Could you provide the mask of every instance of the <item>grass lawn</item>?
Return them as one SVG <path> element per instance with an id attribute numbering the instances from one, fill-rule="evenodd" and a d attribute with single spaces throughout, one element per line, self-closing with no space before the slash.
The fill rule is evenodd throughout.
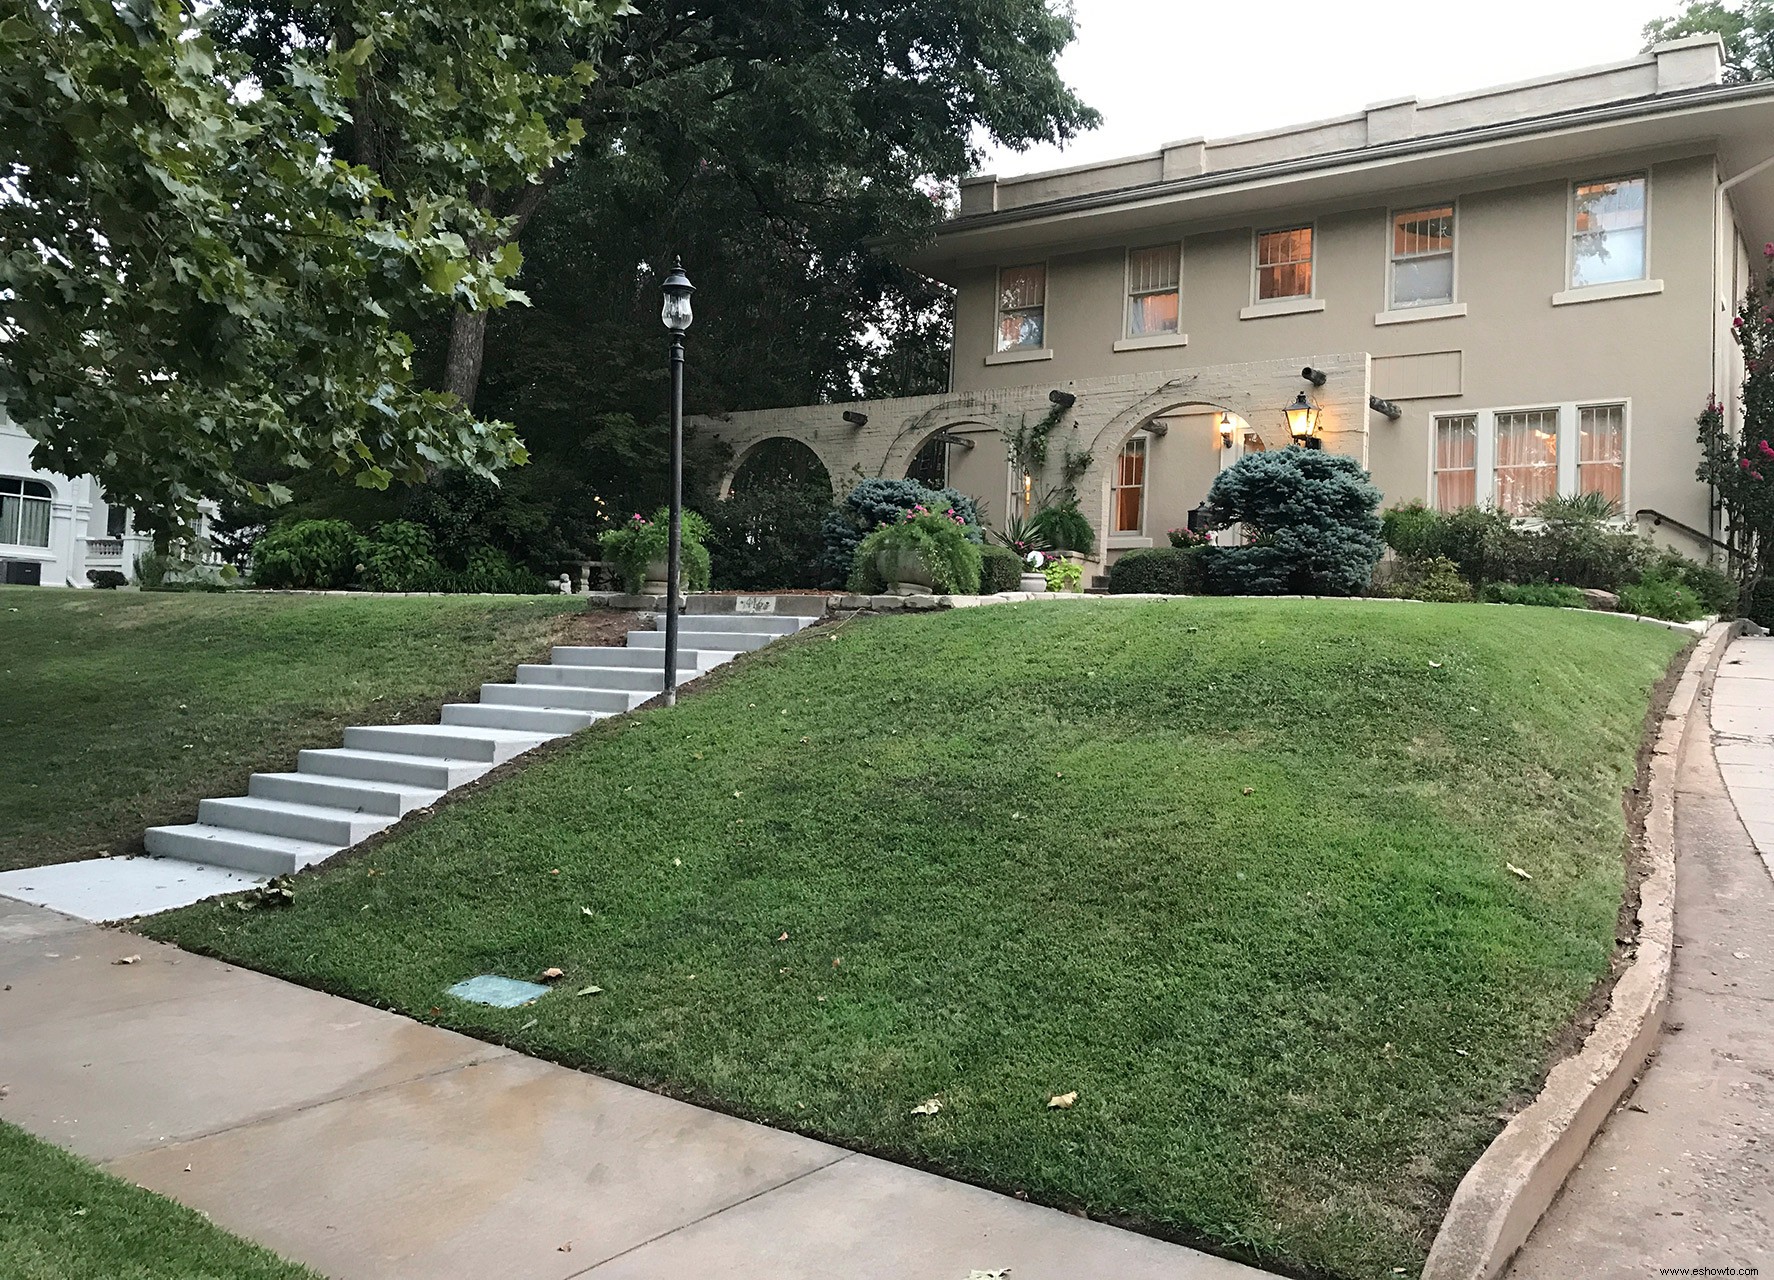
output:
<path id="1" fill-rule="evenodd" d="M 1620 619 L 1522 607 L 1207 601 L 1028 605 L 854 622 L 765 650 L 677 709 L 601 724 L 547 759 L 357 858 L 300 878 L 293 907 L 252 913 L 204 904 L 148 921 L 148 933 L 576 1065 L 1155 1233 L 1335 1276 L 1385 1277 L 1419 1265 L 1456 1181 L 1543 1072 L 1556 1035 L 1607 970 L 1624 883 L 1622 788 L 1630 783 L 1651 689 L 1683 642 L 1667 631 Z M 532 978 L 549 965 L 566 970 L 557 992 L 530 1007 L 498 1012 L 450 1000 L 442 989 L 477 972 Z"/>
<path id="2" fill-rule="evenodd" d="M 0 587 L 0 870 L 139 850 L 147 826 L 193 820 L 200 798 L 240 794 L 253 771 L 292 769 L 301 747 L 335 746 L 345 725 L 434 719 L 447 695 L 474 694 L 484 679 L 509 679 L 515 663 L 534 660 L 585 606 L 568 598 L 376 598 L 148 593 Z"/>
<path id="3" fill-rule="evenodd" d="M 314 1272 L 282 1260 L 211 1225 L 202 1215 L 112 1176 L 85 1161 L 31 1137 L 15 1127 L 0 1123 L 0 1275 L 10 1280 L 319 1280 Z"/>

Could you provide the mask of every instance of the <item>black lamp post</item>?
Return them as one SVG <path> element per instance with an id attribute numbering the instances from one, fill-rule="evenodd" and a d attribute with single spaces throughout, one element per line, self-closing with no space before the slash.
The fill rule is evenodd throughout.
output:
<path id="1" fill-rule="evenodd" d="M 661 320 L 671 335 L 670 366 L 670 473 L 670 500 L 664 676 L 665 705 L 676 705 L 682 515 L 684 335 L 693 322 L 691 296 L 695 289 L 683 271 L 680 259 L 661 287 L 664 296 Z"/>

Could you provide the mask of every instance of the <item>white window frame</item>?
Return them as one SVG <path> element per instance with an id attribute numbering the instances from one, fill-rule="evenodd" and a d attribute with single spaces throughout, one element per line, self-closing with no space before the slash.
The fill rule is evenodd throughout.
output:
<path id="1" fill-rule="evenodd" d="M 1122 309 L 1123 331 L 1121 338 L 1114 343 L 1114 351 L 1119 352 L 1188 345 L 1188 336 L 1182 329 L 1183 276 L 1185 268 L 1184 244 L 1179 241 L 1130 246 L 1124 254 L 1124 280 Z M 1133 306 L 1136 295 L 1133 287 L 1132 264 L 1135 253 L 1174 248 L 1176 254 L 1178 314 L 1177 329 L 1175 333 L 1134 335 L 1131 326 Z M 1161 290 L 1147 290 L 1137 296 L 1153 296 L 1169 291 Z"/>
<path id="2" fill-rule="evenodd" d="M 1148 431 L 1134 432 L 1116 451 L 1114 466 L 1110 476 L 1109 510 L 1110 514 L 1108 536 L 1113 539 L 1134 539 L 1146 537 L 1151 482 L 1152 436 Z M 1119 504 L 1118 495 L 1121 490 L 1131 487 L 1119 483 L 1121 458 L 1127 448 L 1137 442 L 1141 445 L 1142 460 L 1139 519 L 1137 528 L 1132 530 L 1119 530 L 1114 527 Z"/>
<path id="3" fill-rule="evenodd" d="M 1469 313 L 1466 304 L 1461 301 L 1461 206 L 1458 197 L 1444 200 L 1418 202 L 1388 208 L 1384 229 L 1385 309 L 1376 315 L 1375 324 L 1380 325 L 1459 317 Z M 1445 302 L 1399 304 L 1395 298 L 1396 279 L 1395 230 L 1397 217 L 1443 206 L 1452 208 L 1453 244 L 1451 255 L 1451 297 Z"/>
<path id="4" fill-rule="evenodd" d="M 1486 428 L 1480 414 L 1468 410 L 1433 414 L 1430 418 L 1428 504 L 1433 510 L 1440 511 L 1439 478 L 1443 471 L 1436 465 L 1439 455 L 1439 431 L 1444 422 L 1471 419 L 1473 426 L 1473 482 L 1474 504 L 1484 505 L 1484 450 L 1482 442 Z M 1495 493 L 1493 479 L 1491 492 Z"/>
<path id="5" fill-rule="evenodd" d="M 1505 414 L 1556 411 L 1558 428 L 1558 469 L 1556 494 L 1568 497 L 1580 493 L 1578 458 L 1580 450 L 1580 411 L 1587 408 L 1620 407 L 1623 416 L 1622 429 L 1621 524 L 1632 523 L 1634 469 L 1631 455 L 1633 434 L 1633 398 L 1626 396 L 1601 396 L 1562 402 L 1543 401 L 1478 409 L 1450 409 L 1430 415 L 1428 446 L 1425 452 L 1425 493 L 1433 499 L 1435 482 L 1434 424 L 1441 418 L 1473 416 L 1477 422 L 1475 497 L 1481 507 L 1495 508 L 1496 476 L 1496 417 Z M 1530 526 L 1538 523 L 1531 517 L 1517 517 L 1517 522 Z"/>
<path id="6" fill-rule="evenodd" d="M 56 495 L 55 486 L 29 476 L 0 475 L 0 480 L 10 481 L 19 485 L 20 492 L 0 495 L 17 501 L 20 505 L 18 533 L 22 534 L 23 523 L 22 516 L 24 502 L 41 502 L 48 510 L 49 518 L 46 524 L 45 542 L 41 543 L 28 543 L 16 540 L 0 540 L 0 545 L 38 552 L 46 550 L 52 545 L 55 536 L 54 529 Z M 47 495 L 23 492 L 26 485 L 34 485 L 47 491 Z"/>
<path id="7" fill-rule="evenodd" d="M 1317 219 L 1254 226 L 1250 235 L 1249 305 L 1240 312 L 1241 321 L 1325 311 L 1325 301 L 1318 296 L 1320 277 L 1318 255 L 1320 232 Z M 1262 236 L 1301 230 L 1309 230 L 1311 245 L 1311 290 L 1307 295 L 1263 300 L 1260 295 L 1261 264 L 1260 249 Z"/>
<path id="8" fill-rule="evenodd" d="M 1654 223 L 1655 185 L 1652 168 L 1638 169 L 1574 179 L 1568 184 L 1566 208 L 1564 288 L 1552 297 L 1553 306 L 1560 306 L 1664 293 L 1664 281 L 1654 277 L 1652 252 Z M 1630 181 L 1636 179 L 1643 180 L 1645 193 L 1644 234 L 1644 257 L 1641 276 L 1635 279 L 1578 286 L 1574 281 L 1576 258 L 1577 191 L 1580 186 L 1602 183 Z"/>
<path id="9" fill-rule="evenodd" d="M 995 270 L 994 322 L 987 364 L 1003 364 L 1052 359 L 1052 354 L 1049 324 L 1052 296 L 1052 275 L 1049 260 L 1044 259 L 1017 262 Z M 1041 268 L 1043 282 L 1042 323 L 1041 345 L 1037 347 L 1023 347 L 1000 350 L 999 346 L 1005 309 L 1003 305 L 1003 276 L 1006 271 L 1036 268 Z"/>

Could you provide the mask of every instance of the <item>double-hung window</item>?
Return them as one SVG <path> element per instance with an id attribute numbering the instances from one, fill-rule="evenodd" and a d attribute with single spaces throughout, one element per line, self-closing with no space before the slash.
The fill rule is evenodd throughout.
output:
<path id="1" fill-rule="evenodd" d="M 1643 280 L 1647 275 L 1648 179 L 1642 175 L 1577 184 L 1573 191 L 1571 268 L 1570 285 L 1575 288 Z"/>
<path id="2" fill-rule="evenodd" d="M 1129 439 L 1119 453 L 1111 487 L 1112 533 L 1116 535 L 1139 535 L 1143 533 L 1145 513 L 1145 486 L 1148 445 L 1148 437 L 1142 433 Z"/>
<path id="3" fill-rule="evenodd" d="M 1128 288 L 1128 312 L 1126 336 L 1130 338 L 1174 336 L 1180 331 L 1180 292 L 1181 248 L 1176 245 L 1131 250 L 1128 256 L 1127 276 Z"/>
<path id="4" fill-rule="evenodd" d="M 1003 268 L 999 274 L 997 352 L 1043 350 L 1045 338 L 1044 316 L 1045 312 L 1047 272 L 1044 264 Z"/>
<path id="5" fill-rule="evenodd" d="M 45 548 L 49 547 L 52 501 L 52 492 L 48 485 L 36 481 L 14 477 L 0 477 L 0 544 Z"/>
<path id="6" fill-rule="evenodd" d="M 1452 303 L 1454 298 L 1454 267 L 1455 211 L 1451 203 L 1397 213 L 1393 216 L 1390 264 L 1390 307 L 1395 309 Z"/>
<path id="7" fill-rule="evenodd" d="M 1477 416 L 1468 414 L 1437 418 L 1434 427 L 1434 505 L 1437 510 L 1447 512 L 1474 505 L 1477 500 Z"/>
<path id="8" fill-rule="evenodd" d="M 1263 232 L 1257 236 L 1256 265 L 1256 294 L 1258 302 L 1305 298 L 1311 298 L 1313 291 L 1314 230 L 1311 225 Z"/>
<path id="9" fill-rule="evenodd" d="M 1556 408 L 1495 413 L 1494 503 L 1498 509 L 1515 516 L 1527 516 L 1540 502 L 1559 493 L 1559 412 Z"/>

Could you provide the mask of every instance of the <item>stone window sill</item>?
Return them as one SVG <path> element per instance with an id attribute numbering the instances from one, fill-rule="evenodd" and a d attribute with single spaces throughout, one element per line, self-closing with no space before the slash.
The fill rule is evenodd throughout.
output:
<path id="1" fill-rule="evenodd" d="M 1132 534 L 1110 535 L 1107 541 L 1107 549 L 1112 550 L 1148 549 L 1154 546 L 1153 538 Z"/>
<path id="2" fill-rule="evenodd" d="M 1052 349 L 1041 349 L 1037 350 L 1015 350 L 995 353 L 986 356 L 984 363 L 988 366 L 1004 365 L 1051 360 L 1055 357 Z"/>
<path id="3" fill-rule="evenodd" d="M 1260 302 L 1242 309 L 1240 313 L 1240 320 L 1251 320 L 1281 316 L 1323 312 L 1326 308 L 1325 301 L 1313 298 L 1293 298 Z"/>
<path id="4" fill-rule="evenodd" d="M 1553 295 L 1551 300 L 1554 307 L 1661 294 L 1664 290 L 1664 282 L 1660 279 L 1650 279 L 1604 284 L 1570 289 Z"/>
<path id="5" fill-rule="evenodd" d="M 1374 324 L 1380 326 L 1465 317 L 1468 313 L 1468 305 L 1463 303 L 1448 304 L 1401 308 L 1376 314 Z"/>
<path id="6" fill-rule="evenodd" d="M 1169 334 L 1120 339 L 1113 344 L 1113 350 L 1118 353 L 1154 349 L 1186 347 L 1190 338 L 1185 334 Z"/>

